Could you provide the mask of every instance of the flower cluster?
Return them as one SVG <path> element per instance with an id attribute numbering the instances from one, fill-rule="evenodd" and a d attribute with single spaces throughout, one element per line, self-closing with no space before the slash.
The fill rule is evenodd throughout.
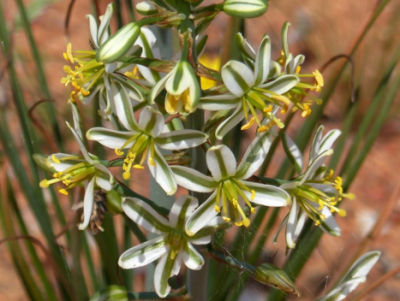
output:
<path id="1" fill-rule="evenodd" d="M 128 23 L 112 35 L 110 24 L 114 8 L 111 3 L 98 23 L 92 15 L 88 15 L 92 50 L 73 50 L 70 43 L 64 56 L 69 64 L 63 68 L 67 74 L 60 82 L 73 87 L 70 97 L 75 124 L 74 129 L 68 124 L 83 155 L 55 154 L 48 156 L 47 166 L 54 169 L 53 179 L 40 182 L 42 188 L 58 182 L 64 185 L 57 190 L 64 195 L 75 186 L 84 186 L 83 221 L 78 228 L 84 230 L 92 221 L 95 190 L 114 191 L 122 200 L 118 210 L 143 228 L 159 236 L 125 251 L 117 262 L 123 269 L 136 268 L 158 260 L 154 276 L 155 290 L 160 297 L 166 297 L 171 290 L 167 279 L 179 273 L 182 260 L 189 269 L 200 270 L 205 260 L 194 246 L 211 243 L 213 230 L 234 225 L 248 227 L 258 206 L 279 207 L 292 206 L 281 225 L 286 227 L 286 240 L 288 248 L 293 248 L 307 218 L 311 219 L 323 230 L 333 235 L 340 235 L 340 230 L 333 216 L 334 212 L 344 217 L 345 211 L 337 206 L 344 197 L 352 198 L 351 194 L 343 193 L 341 177 L 333 178 L 333 172 L 327 170 L 323 163 L 324 158 L 332 153 L 332 145 L 341 132 L 334 130 L 322 138 L 323 126 L 318 129 L 311 148 L 308 166 L 304 172 L 301 152 L 288 135 L 284 134 L 283 145 L 298 174 L 296 178 L 289 180 L 280 180 L 280 185 L 253 176 L 266 159 L 278 130 L 285 127 L 278 114 L 300 111 L 303 117 L 310 115 L 312 104 L 322 102 L 310 94 L 320 90 L 324 83 L 320 71 L 301 74 L 301 66 L 305 59 L 303 55 L 294 56 L 289 50 L 287 40 L 289 23 L 285 23 L 282 30 L 282 51 L 280 56 L 273 59 L 271 39 L 265 34 L 256 52 L 240 33 L 236 38 L 242 61 L 230 60 L 215 72 L 198 63 L 197 57 L 202 48 L 198 35 L 218 12 L 223 11 L 233 16 L 256 17 L 267 10 L 266 1 L 227 1 L 222 5 L 212 6 L 214 13 L 186 4 L 191 14 L 185 14 L 184 10 L 160 6 L 162 2 L 143 2 L 138 5 L 138 12 L 147 16 L 136 23 Z M 155 180 L 167 195 L 175 195 L 179 186 L 192 192 L 209 194 L 201 204 L 195 197 L 187 195 L 178 197 L 167 215 L 145 198 L 127 196 L 121 191 L 122 180 L 129 181 L 133 173 L 144 173 L 143 169 L 148 169 Z M 156 24 L 161 27 L 178 26 L 181 49 L 179 61 L 165 61 L 157 57 L 157 41 L 147 24 Z M 237 126 L 242 130 L 254 129 L 256 134 L 238 165 L 235 155 L 228 145 L 221 142 Z M 104 123 L 83 133 L 77 101 L 86 105 L 93 101 L 97 102 Z M 115 151 L 113 160 L 100 159 L 88 152 L 89 139 Z M 217 84 L 209 89 L 201 89 L 200 78 L 213 79 Z M 186 25 L 192 18 L 198 22 L 194 28 Z M 202 156 L 196 156 L 202 152 L 205 158 L 204 162 L 198 162 Z M 110 173 L 110 167 L 121 167 L 117 171 Z M 204 166 L 201 172 L 193 166 Z M 296 289 L 290 288 L 290 292 L 298 293 Z"/>

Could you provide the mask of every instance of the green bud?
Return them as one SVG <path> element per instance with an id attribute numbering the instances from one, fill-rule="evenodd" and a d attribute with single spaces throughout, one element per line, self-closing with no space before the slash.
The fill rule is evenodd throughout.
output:
<path id="1" fill-rule="evenodd" d="M 282 270 L 271 264 L 265 263 L 255 269 L 254 277 L 257 281 L 261 283 L 278 289 L 286 293 L 292 294 L 296 294 L 300 297 L 300 293 L 295 285 L 286 273 Z"/>
<path id="2" fill-rule="evenodd" d="M 45 171 L 53 174 L 57 172 L 49 163 L 48 165 L 48 156 L 47 156 L 40 154 L 34 154 L 33 157 L 33 159 L 38 166 L 43 170 Z"/>
<path id="3" fill-rule="evenodd" d="M 106 193 L 106 201 L 105 205 L 108 212 L 114 215 L 119 214 L 123 212 L 121 205 L 122 201 L 121 195 L 116 191 L 115 190 L 111 190 Z"/>
<path id="4" fill-rule="evenodd" d="M 258 17 L 265 13 L 268 7 L 267 0 L 226 0 L 223 5 L 223 11 L 228 15 L 233 17 L 246 18 L 253 18 Z"/>
<path id="5" fill-rule="evenodd" d="M 128 301 L 128 295 L 126 289 L 122 286 L 114 285 L 110 286 L 102 289 L 94 294 L 90 299 L 90 301 L 105 301 L 109 300 L 120 301 Z"/>
<path id="6" fill-rule="evenodd" d="M 137 12 L 141 14 L 142 15 L 147 15 L 145 16 L 156 14 L 158 13 L 158 11 L 155 5 L 150 1 L 144 1 L 137 4 L 136 7 Z"/>
<path id="7" fill-rule="evenodd" d="M 105 42 L 98 50 L 96 54 L 96 60 L 100 62 L 107 63 L 111 63 L 116 61 L 126 53 L 127 53 L 140 34 L 140 28 L 137 24 L 132 22 L 124 26 L 120 29 Z"/>

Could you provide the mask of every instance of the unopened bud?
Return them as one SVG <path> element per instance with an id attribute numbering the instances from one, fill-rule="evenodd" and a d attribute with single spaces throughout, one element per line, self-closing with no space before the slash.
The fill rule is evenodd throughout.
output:
<path id="1" fill-rule="evenodd" d="M 226 0 L 223 6 L 223 10 L 226 14 L 234 17 L 245 18 L 253 18 L 258 17 L 265 13 L 268 7 L 267 0 L 249 0 L 245 1 L 241 0 Z"/>
<path id="2" fill-rule="evenodd" d="M 261 283 L 278 289 L 286 293 L 292 294 L 296 294 L 300 297 L 300 293 L 294 283 L 284 271 L 271 264 L 265 263 L 255 269 L 254 277 L 257 281 Z"/>
<path id="3" fill-rule="evenodd" d="M 149 15 L 157 14 L 158 12 L 158 11 L 155 5 L 150 1 L 145 1 L 141 2 L 136 5 L 136 9 L 139 14 L 148 16 Z"/>

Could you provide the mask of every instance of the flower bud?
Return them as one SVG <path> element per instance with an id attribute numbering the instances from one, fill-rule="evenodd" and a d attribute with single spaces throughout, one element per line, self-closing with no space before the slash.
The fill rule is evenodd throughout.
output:
<path id="1" fill-rule="evenodd" d="M 286 273 L 282 270 L 278 268 L 273 265 L 265 263 L 255 269 L 254 277 L 257 281 L 261 283 L 278 289 L 286 293 L 292 294 L 296 294 L 300 297 L 300 293 L 295 285 Z"/>
<path id="2" fill-rule="evenodd" d="M 140 34 L 140 28 L 137 24 L 132 22 L 124 26 L 120 29 L 105 42 L 98 50 L 96 54 L 96 60 L 105 64 L 115 62 L 126 53 L 127 53 Z"/>
<path id="3" fill-rule="evenodd" d="M 233 17 L 246 18 L 253 18 L 258 17 L 265 13 L 268 7 L 267 0 L 249 0 L 245 1 L 241 0 L 226 0 L 223 5 L 223 11 L 228 15 Z"/>
<path id="4" fill-rule="evenodd" d="M 141 14 L 146 16 L 156 14 L 158 13 L 158 11 L 155 5 L 150 1 L 144 1 L 137 4 L 136 7 L 137 12 Z"/>
<path id="5" fill-rule="evenodd" d="M 107 211 L 112 214 L 115 215 L 123 212 L 121 205 L 122 201 L 121 195 L 116 191 L 115 190 L 111 190 L 106 193 L 106 203 L 105 203 Z"/>

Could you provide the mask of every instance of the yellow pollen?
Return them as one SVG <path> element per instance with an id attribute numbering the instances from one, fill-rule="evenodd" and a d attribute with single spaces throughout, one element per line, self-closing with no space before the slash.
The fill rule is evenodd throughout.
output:
<path id="1" fill-rule="evenodd" d="M 41 188 L 45 188 L 49 187 L 49 185 L 48 181 L 46 179 L 42 180 L 39 184 L 39 185 Z"/>
<path id="2" fill-rule="evenodd" d="M 225 222 L 229 222 L 231 219 L 227 217 L 222 217 Z"/>
<path id="3" fill-rule="evenodd" d="M 52 159 L 55 163 L 60 164 L 61 163 L 59 159 L 54 155 L 52 155 Z"/>
<path id="4" fill-rule="evenodd" d="M 235 225 L 237 226 L 241 226 L 244 224 L 241 222 L 235 222 Z"/>
<path id="5" fill-rule="evenodd" d="M 268 127 L 264 125 L 260 126 L 257 130 L 257 132 L 261 133 L 267 131 L 268 129 Z"/>
<path id="6" fill-rule="evenodd" d="M 338 212 L 338 213 L 341 217 L 345 217 L 346 215 L 346 211 L 342 209 L 341 208 Z"/>
<path id="7" fill-rule="evenodd" d="M 296 74 L 299 74 L 301 70 L 301 66 L 297 66 L 296 70 Z"/>
<path id="8" fill-rule="evenodd" d="M 68 195 L 68 193 L 65 189 L 61 188 L 60 189 L 59 187 L 58 192 L 64 195 Z"/>
<path id="9" fill-rule="evenodd" d="M 215 211 L 219 213 L 221 212 L 221 208 L 219 206 L 215 205 L 214 208 Z"/>
<path id="10" fill-rule="evenodd" d="M 243 218 L 243 224 L 245 227 L 249 227 L 250 223 L 250 219 L 249 218 L 245 218 L 244 220 Z"/>
<path id="11" fill-rule="evenodd" d="M 86 96 L 90 94 L 90 91 L 84 90 L 86 89 L 81 88 L 80 91 L 82 94 L 82 95 Z"/>
<path id="12" fill-rule="evenodd" d="M 272 111 L 273 110 L 273 106 L 272 105 L 268 105 L 267 107 L 263 109 L 264 114 L 265 113 L 268 113 Z"/>
<path id="13" fill-rule="evenodd" d="M 125 155 L 124 154 L 124 152 L 117 148 L 115 148 L 115 153 L 119 156 Z M 126 158 L 124 161 L 125 163 Z"/>
<path id="14" fill-rule="evenodd" d="M 253 215 L 256 211 L 254 207 L 251 207 L 250 210 L 252 214 L 253 212 Z"/>
<path id="15" fill-rule="evenodd" d="M 156 166 L 156 164 L 152 157 L 149 157 L 149 162 L 152 166 Z"/>
<path id="16" fill-rule="evenodd" d="M 248 122 L 249 123 L 247 123 L 241 127 L 241 130 L 246 130 L 250 128 L 254 123 L 255 119 L 253 116 Z"/>
<path id="17" fill-rule="evenodd" d="M 132 166 L 134 167 L 133 168 L 141 170 L 145 169 L 144 168 L 142 165 L 136 164 Z"/>
<path id="18" fill-rule="evenodd" d="M 132 174 L 128 171 L 125 171 L 123 174 L 124 181 L 125 180 L 129 180 L 131 175 Z"/>
<path id="19" fill-rule="evenodd" d="M 325 86 L 324 85 L 324 80 L 322 74 L 317 70 L 311 74 L 315 75 L 314 76 L 318 86 L 321 87 Z"/>

